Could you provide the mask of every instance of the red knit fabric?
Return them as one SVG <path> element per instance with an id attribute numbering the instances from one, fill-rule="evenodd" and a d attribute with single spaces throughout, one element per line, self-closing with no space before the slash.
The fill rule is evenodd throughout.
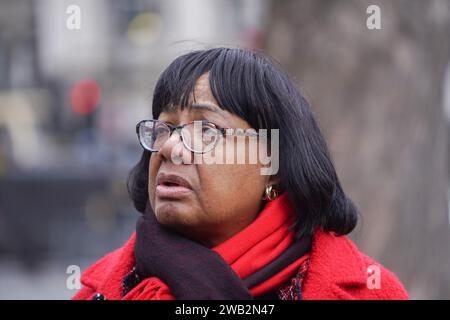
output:
<path id="1" fill-rule="evenodd" d="M 243 279 L 255 272 L 272 261 L 288 248 L 293 241 L 294 237 L 293 233 L 289 228 L 295 221 L 296 217 L 294 212 L 289 204 L 286 192 L 275 200 L 266 204 L 265 208 L 251 224 L 229 239 L 212 249 L 218 252 L 237 274 Z M 308 258 L 308 254 L 293 262 L 283 270 L 269 279 L 250 289 L 253 296 L 258 296 L 273 290 L 277 288 L 290 279 L 303 262 Z"/>
<path id="2" fill-rule="evenodd" d="M 300 268 L 304 268 L 307 258 L 309 267 L 302 282 L 302 299 L 407 299 L 408 295 L 396 276 L 371 259 L 360 253 L 352 242 L 346 236 L 336 237 L 334 234 L 317 230 L 314 236 L 311 253 L 300 258 L 280 272 L 264 282 L 250 289 L 253 296 L 257 296 L 272 290 L 285 288 L 285 283 L 294 282 Z M 296 217 L 288 204 L 287 195 L 282 195 L 274 201 L 270 202 L 251 224 L 229 239 L 214 248 L 241 278 L 245 278 L 271 261 L 285 250 L 293 242 L 293 234 L 288 228 Z M 151 277 L 143 280 L 123 297 L 121 295 L 123 278 L 134 266 L 134 252 L 135 232 L 123 247 L 111 253 L 87 269 L 83 274 L 81 280 L 83 287 L 72 299 L 91 299 L 96 293 L 100 293 L 107 299 L 142 299 L 169 300 L 174 299 L 169 287 L 156 277 Z M 379 267 L 381 282 L 380 288 L 369 289 L 367 285 L 369 268 Z"/>

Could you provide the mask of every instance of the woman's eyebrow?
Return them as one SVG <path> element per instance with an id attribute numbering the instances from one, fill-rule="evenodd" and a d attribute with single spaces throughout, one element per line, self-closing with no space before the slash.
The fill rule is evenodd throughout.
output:
<path id="1" fill-rule="evenodd" d="M 192 102 L 194 103 L 190 104 L 190 107 L 194 109 L 201 109 L 217 113 L 219 114 L 226 119 L 230 118 L 229 117 L 227 113 L 225 112 L 219 107 L 212 103 L 206 102 Z"/>

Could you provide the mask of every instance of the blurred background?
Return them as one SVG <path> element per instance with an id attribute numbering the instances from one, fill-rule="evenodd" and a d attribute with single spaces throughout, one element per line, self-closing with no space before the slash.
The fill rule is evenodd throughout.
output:
<path id="1" fill-rule="evenodd" d="M 128 172 L 142 155 L 135 133 L 135 123 L 151 115 L 152 90 L 159 75 L 175 57 L 190 50 L 221 46 L 240 46 L 264 50 L 284 66 L 310 103 L 327 140 L 345 190 L 361 211 L 360 223 L 351 236 L 362 250 L 396 273 L 414 299 L 450 299 L 449 156 L 450 84 L 450 0 L 372 0 L 293 0 L 281 1 L 259 0 L 127 0 L 20 0 L 0 1 L 0 299 L 69 299 L 76 291 L 66 286 L 68 265 L 77 265 L 83 270 L 108 252 L 120 246 L 132 234 L 138 214 L 127 195 L 126 182 Z M 369 29 L 367 24 L 369 4 L 380 7 L 381 29 Z"/>

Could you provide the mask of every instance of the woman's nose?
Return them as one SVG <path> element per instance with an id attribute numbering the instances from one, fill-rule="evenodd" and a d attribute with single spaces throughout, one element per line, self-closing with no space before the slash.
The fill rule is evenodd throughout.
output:
<path id="1" fill-rule="evenodd" d="M 191 152 L 187 149 L 185 147 L 179 130 L 175 130 L 165 142 L 161 147 L 158 153 L 167 160 L 172 162 L 176 164 L 186 164 L 191 163 L 192 156 Z"/>

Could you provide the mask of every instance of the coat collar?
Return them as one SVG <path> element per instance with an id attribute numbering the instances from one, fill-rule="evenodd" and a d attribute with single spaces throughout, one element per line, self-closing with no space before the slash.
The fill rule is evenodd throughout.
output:
<path id="1" fill-rule="evenodd" d="M 310 265 L 305 279 L 303 295 L 304 299 L 350 299 L 353 297 L 345 290 L 349 287 L 353 288 L 367 285 L 367 275 L 366 264 L 361 254 L 353 242 L 345 236 L 341 236 L 337 237 L 334 233 L 326 232 L 319 229 L 314 234 L 310 260 Z"/>
<path id="2" fill-rule="evenodd" d="M 136 233 L 134 231 L 132 235 L 122 247 L 108 254 L 86 270 L 82 275 L 81 279 L 81 283 L 86 286 L 91 288 L 95 291 L 101 293 L 109 300 L 111 299 L 116 300 L 121 299 L 121 295 L 123 287 L 123 278 L 131 271 L 135 264 L 134 251 L 134 246 L 136 237 Z"/>

